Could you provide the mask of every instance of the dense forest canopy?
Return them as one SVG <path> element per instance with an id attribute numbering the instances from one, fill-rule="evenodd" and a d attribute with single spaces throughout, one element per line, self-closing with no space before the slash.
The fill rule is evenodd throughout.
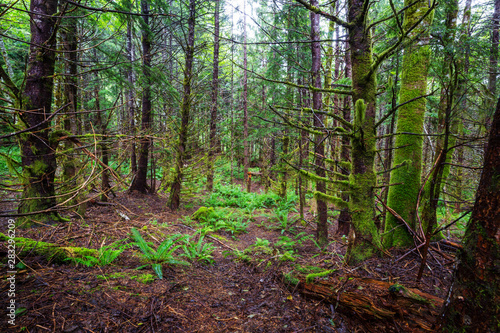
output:
<path id="1" fill-rule="evenodd" d="M 418 249 L 421 263 L 417 281 L 421 278 L 432 242 L 447 239 L 463 239 L 467 224 L 481 223 L 475 203 L 486 153 L 495 140 L 488 141 L 497 102 L 500 2 L 496 0 L 332 0 L 243 0 L 235 1 L 165 0 L 115 1 L 85 0 L 4 1 L 0 6 L 0 183 L 2 218 L 14 218 L 19 229 L 83 219 L 90 204 L 111 204 L 120 192 L 166 198 L 164 209 L 174 212 L 189 207 L 190 198 L 202 194 L 215 195 L 222 184 L 239 184 L 242 192 L 250 192 L 257 182 L 262 191 L 274 193 L 284 201 L 294 197 L 298 219 L 314 225 L 317 246 L 327 248 L 332 235 L 345 236 L 348 246 L 344 262 L 352 266 L 395 249 Z M 498 208 L 489 213 L 497 227 L 472 228 L 462 250 L 465 257 L 481 247 L 470 240 L 473 232 L 486 234 L 478 242 L 488 243 L 487 263 L 498 266 Z M 499 278 L 493 278 L 487 294 L 494 300 Z M 498 328 L 498 317 L 481 320 L 491 329 Z M 498 186 L 484 198 L 498 196 Z M 498 302 L 490 312 L 498 315 Z M 485 165 L 498 163 L 492 156 Z M 497 164 L 490 175 L 498 177 Z"/>

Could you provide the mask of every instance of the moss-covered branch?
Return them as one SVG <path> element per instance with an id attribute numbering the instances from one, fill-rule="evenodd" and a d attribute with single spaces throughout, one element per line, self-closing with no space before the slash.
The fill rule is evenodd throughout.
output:
<path id="1" fill-rule="evenodd" d="M 88 256 L 98 257 L 98 250 L 79 247 L 68 247 L 60 246 L 56 244 L 38 241 L 28 238 L 17 237 L 14 238 L 17 255 L 27 255 L 31 254 L 45 257 L 47 260 L 61 263 L 68 259 L 77 258 L 84 258 Z M 7 242 L 10 238 L 0 232 L 0 242 Z"/>
<path id="2" fill-rule="evenodd" d="M 316 199 L 320 199 L 334 204 L 337 208 L 347 208 L 348 206 L 348 202 L 345 201 L 340 198 L 333 196 L 317 191 L 315 191 L 314 194 L 314 196 Z"/>

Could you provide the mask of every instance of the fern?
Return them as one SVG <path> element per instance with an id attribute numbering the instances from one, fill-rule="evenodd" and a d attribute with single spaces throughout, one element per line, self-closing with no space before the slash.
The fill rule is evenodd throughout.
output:
<path id="1" fill-rule="evenodd" d="M 136 244 L 142 252 L 142 256 L 149 263 L 140 267 L 142 268 L 151 265 L 153 270 L 161 280 L 163 278 L 162 269 L 162 264 L 183 265 L 189 265 L 188 262 L 176 259 L 173 255 L 176 250 L 183 245 L 177 245 L 175 244 L 189 237 L 188 235 L 174 235 L 162 242 L 155 251 L 144 239 L 137 229 L 133 228 L 132 227 L 131 232 Z"/>

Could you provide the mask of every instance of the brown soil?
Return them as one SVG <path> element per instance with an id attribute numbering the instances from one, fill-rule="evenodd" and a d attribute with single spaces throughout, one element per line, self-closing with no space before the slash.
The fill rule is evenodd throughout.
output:
<path id="1" fill-rule="evenodd" d="M 7 269 L 3 271 L 0 286 L 2 305 L 0 313 L 0 331 L 30 332 L 412 332 L 403 317 L 388 321 L 364 317 L 355 311 L 343 310 L 324 300 L 307 299 L 284 281 L 283 274 L 291 271 L 297 263 L 335 270 L 326 280 L 349 276 L 364 277 L 414 287 L 444 299 L 450 280 L 453 261 L 453 249 L 441 248 L 442 256 L 435 253 L 431 256 L 421 284 L 417 286 L 414 281 L 421 261 L 414 252 L 401 259 L 403 252 L 394 252 L 381 258 L 374 258 L 354 268 L 342 265 L 342 258 L 346 250 L 345 238 L 333 237 L 326 251 L 320 252 L 311 240 L 298 247 L 299 259 L 295 262 L 275 260 L 272 255 L 253 257 L 253 263 L 245 263 L 223 254 L 231 248 L 243 250 L 260 238 L 275 242 L 281 234 L 281 230 L 266 228 L 274 223 L 261 214 L 251 221 L 246 233 L 233 236 L 226 232 L 218 232 L 219 238 L 210 240 L 217 247 L 214 265 L 194 263 L 190 266 L 163 266 L 164 278 L 146 284 L 138 281 L 136 277 L 144 273 L 154 274 L 150 267 L 140 271 L 135 269 L 143 264 L 135 247 L 128 249 L 110 266 L 92 267 L 70 264 L 55 264 L 40 257 L 30 256 L 23 259 L 27 267 L 16 273 L 16 306 L 26 308 L 27 312 L 17 317 L 15 327 L 8 325 L 5 302 L 8 290 Z M 192 208 L 173 213 L 166 209 L 166 199 L 160 196 L 120 193 L 114 200 L 115 206 L 92 205 L 88 210 L 85 221 L 75 218 L 69 223 L 52 226 L 41 226 L 27 230 L 19 230 L 17 235 L 62 245 L 95 248 L 129 237 L 131 226 L 139 229 L 146 238 L 158 245 L 163 234 L 182 233 L 193 234 L 192 226 L 185 226 L 179 218 L 193 213 L 202 202 L 192 199 Z M 295 224 L 296 229 L 314 235 L 313 222 L 305 225 Z M 0 245 L 1 258 L 6 258 L 6 245 Z M 369 297 L 378 297 L 367 288 L 363 292 Z M 126 222 L 117 211 L 124 213 L 131 219 Z M 1 228 L 5 230 L 7 222 L 4 218 Z M 332 224 L 330 231 L 332 235 L 336 227 Z M 313 217 L 309 214 L 305 219 L 313 221 Z"/>

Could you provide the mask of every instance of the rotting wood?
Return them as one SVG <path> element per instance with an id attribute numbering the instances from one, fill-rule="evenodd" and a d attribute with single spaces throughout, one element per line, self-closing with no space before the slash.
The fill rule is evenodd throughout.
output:
<path id="1" fill-rule="evenodd" d="M 312 283 L 307 283 L 304 278 L 300 278 L 297 286 L 289 286 L 308 298 L 320 299 L 345 311 L 352 312 L 366 320 L 393 320 L 404 321 L 411 332 L 425 332 L 432 331 L 431 327 L 443 303 L 442 299 L 414 288 L 407 288 L 399 284 L 364 278 L 344 276 Z"/>

